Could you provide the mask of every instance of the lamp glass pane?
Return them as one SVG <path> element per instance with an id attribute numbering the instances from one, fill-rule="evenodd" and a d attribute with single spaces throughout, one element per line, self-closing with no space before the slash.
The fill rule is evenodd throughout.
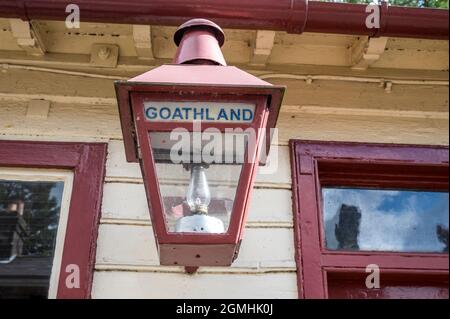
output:
<path id="1" fill-rule="evenodd" d="M 247 149 L 250 135 L 243 132 L 233 133 L 226 133 L 216 132 L 204 134 L 185 131 L 183 134 L 172 134 L 168 132 L 150 132 L 150 141 L 152 148 L 163 206 L 167 232 L 209 234 L 218 234 L 227 232 L 235 202 L 236 192 L 241 174 L 242 166 L 246 159 Z"/>

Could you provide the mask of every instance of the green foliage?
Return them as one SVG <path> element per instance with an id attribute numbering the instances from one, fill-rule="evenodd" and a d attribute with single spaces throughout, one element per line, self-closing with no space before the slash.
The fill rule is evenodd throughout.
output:
<path id="1" fill-rule="evenodd" d="M 59 212 L 60 208 L 57 199 L 51 193 L 56 184 L 51 182 L 25 182 L 3 181 L 0 184 L 0 211 L 7 209 L 9 204 L 20 201 L 24 203 L 23 220 L 24 229 L 21 235 L 23 242 L 23 248 L 22 255 L 48 256 L 52 256 L 55 242 L 57 229 L 59 218 Z"/>
<path id="2" fill-rule="evenodd" d="M 389 5 L 394 6 L 419 7 L 436 8 L 448 9 L 449 5 L 449 0 L 389 0 Z M 375 1 L 373 0 L 344 0 L 342 1 L 331 1 L 334 2 L 340 2 L 360 4 L 367 4 L 372 3 Z M 328 1 L 330 0 L 326 0 L 324 1 Z"/>

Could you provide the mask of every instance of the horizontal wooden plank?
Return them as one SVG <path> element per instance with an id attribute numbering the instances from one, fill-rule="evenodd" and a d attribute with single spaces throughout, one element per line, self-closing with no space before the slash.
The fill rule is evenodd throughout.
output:
<path id="1" fill-rule="evenodd" d="M 89 73 L 94 78 L 101 74 L 105 78 L 123 78 L 128 79 L 147 71 L 152 68 L 146 61 L 135 57 L 124 57 L 120 53 L 117 68 L 100 69 L 95 67 L 90 64 L 90 49 L 87 55 L 82 54 L 78 54 L 47 52 L 44 59 L 26 54 L 26 52 L 21 52 L 17 50 L 9 51 L 0 51 L 0 63 L 3 63 L 3 69 L 10 69 L 19 65 L 28 68 L 28 66 L 49 68 L 54 69 L 59 69 L 63 66 L 65 70 Z M 355 71 L 349 68 L 350 64 L 343 66 L 327 66 L 322 60 L 320 65 L 295 64 L 270 64 L 263 68 L 260 66 L 247 65 L 245 69 L 252 74 L 257 75 L 278 72 L 297 74 L 321 74 L 351 76 L 355 76 Z M 445 70 L 406 69 L 388 68 L 368 68 L 370 69 L 357 73 L 364 76 L 385 79 L 399 78 L 410 79 L 448 80 L 448 72 Z M 444 51 L 440 48 L 447 42 L 438 40 L 434 44 L 439 43 L 438 51 Z M 156 58 L 155 65 L 165 63 L 168 61 Z M 166 57 L 171 59 L 176 51 L 171 51 Z M 419 42 L 412 42 L 414 47 Z M 326 56 L 330 57 L 329 51 Z M 152 25 L 152 34 L 154 29 Z"/>
<path id="2" fill-rule="evenodd" d="M 295 71 L 284 66 L 287 73 L 277 76 L 278 71 L 262 70 L 253 72 L 267 79 L 272 83 L 286 85 L 287 89 L 283 104 L 294 105 L 317 105 L 337 107 L 371 109 L 389 109 L 423 111 L 445 111 L 448 107 L 448 85 L 442 85 L 420 84 L 420 80 L 430 78 L 425 75 L 415 74 L 414 77 L 409 76 L 409 70 L 391 76 L 387 74 L 368 75 L 368 72 L 346 74 L 345 68 L 337 72 L 332 67 L 328 70 L 321 68 L 317 69 L 303 68 L 301 73 Z M 55 98 L 64 97 L 68 100 L 78 96 L 80 104 L 85 98 L 106 98 L 114 101 L 115 97 L 113 82 L 114 76 L 110 78 L 95 78 L 93 70 L 85 75 L 54 73 L 59 71 L 45 70 L 33 70 L 15 69 L 13 65 L 0 73 L 0 93 L 9 94 L 37 96 L 42 95 L 55 95 Z M 408 84 L 394 85 L 391 94 L 386 94 L 380 82 L 393 80 L 397 81 L 403 79 L 418 82 L 414 85 Z M 302 78 L 297 80 L 296 75 L 306 76 L 309 74 L 315 76 L 321 76 L 325 79 L 314 80 L 311 84 Z M 444 77 L 434 77 L 448 82 L 448 73 L 443 72 Z M 376 83 L 365 83 L 363 79 L 370 79 Z M 327 75 L 332 74 L 336 76 L 326 80 Z M 104 76 L 97 70 L 98 77 Z M 369 72 L 376 72 L 383 69 L 376 69 Z M 19 80 L 22 85 L 15 85 Z M 448 52 L 439 53 L 445 56 Z M 448 63 L 446 58 L 441 61 Z M 383 63 L 382 59 L 376 63 Z"/>
<path id="3" fill-rule="evenodd" d="M 440 102 L 435 102 L 436 107 L 424 107 L 417 111 L 409 111 L 397 104 L 387 105 L 382 100 L 373 102 L 372 107 L 350 103 L 346 106 L 337 107 L 336 103 L 323 101 L 321 95 L 329 95 L 332 100 L 341 100 L 339 93 L 324 90 L 315 92 L 316 100 L 308 104 L 299 104 L 297 98 L 293 104 L 287 104 L 289 99 L 284 101 L 288 106 L 284 111 L 283 106 L 277 124 L 279 136 L 278 144 L 284 146 L 288 144 L 289 139 L 295 138 L 317 140 L 327 140 L 365 142 L 403 143 L 440 145 L 448 143 L 448 120 L 444 118 L 426 118 L 427 114 L 440 114 L 448 111 L 448 101 Z M 27 109 L 29 101 L 0 99 L 0 136 L 5 136 L 22 139 L 41 139 L 75 141 L 86 141 L 94 139 L 115 139 L 118 146 L 112 145 L 112 151 L 123 152 L 120 146 L 122 135 L 117 108 L 114 104 L 88 104 L 52 102 L 47 119 L 43 120 L 38 119 L 26 118 Z M 131 164 L 123 167 L 116 167 L 115 173 L 110 176 L 133 177 L 140 177 L 138 166 Z M 383 117 L 383 109 L 388 108 L 402 110 L 401 116 L 393 116 L 394 112 L 389 112 Z M 285 178 L 289 176 L 289 168 L 286 161 L 280 163 L 280 169 L 284 169 Z M 281 158 L 289 158 L 287 148 L 280 147 Z M 406 104 L 411 105 L 422 102 L 418 100 L 414 101 L 408 99 Z M 134 166 L 130 171 L 118 172 L 119 169 L 130 168 Z M 124 158 L 117 154 L 121 164 L 125 164 Z M 360 115 L 354 110 L 359 108 L 363 110 Z M 264 180 L 269 181 L 273 180 L 273 176 L 269 176 Z M 418 116 L 420 111 L 424 111 L 424 117 Z M 408 96 L 409 92 L 403 92 L 402 97 Z M 314 112 L 307 106 L 314 105 Z M 351 107 L 352 114 L 345 113 Z M 343 112 L 339 112 L 339 107 L 343 107 Z M 357 100 L 365 103 L 362 97 Z M 372 109 L 378 112 L 365 112 Z M 292 107 L 298 105 L 297 111 Z M 430 97 L 437 96 L 434 92 Z M 323 112 L 319 109 L 324 106 Z M 271 149 L 271 153 L 276 151 Z"/>
<path id="4" fill-rule="evenodd" d="M 96 97 L 115 97 L 113 79 L 103 79 L 64 74 L 53 73 L 49 72 L 32 71 L 21 69 L 11 69 L 0 72 L 0 92 L 5 93 L 11 93 L 11 92 L 27 94 L 53 94 L 65 96 Z M 16 82 L 20 80 L 20 85 Z"/>
<path id="5" fill-rule="evenodd" d="M 64 21 L 37 21 L 32 22 L 38 27 L 46 45 L 48 53 L 62 55 L 60 64 L 71 62 L 71 56 L 75 54 L 84 60 L 85 66 L 90 62 L 88 58 L 92 44 L 99 43 L 117 44 L 120 48 L 120 60 L 136 56 L 135 43 L 134 45 L 131 25 L 101 24 L 88 23 L 81 25 L 77 32 L 67 32 L 64 28 Z M 348 49 L 357 38 L 355 35 L 337 35 L 309 33 L 297 34 L 288 34 L 284 32 L 277 32 L 273 44 L 270 62 L 276 65 L 321 65 L 349 66 Z M 436 45 L 437 40 L 410 39 L 392 44 L 398 38 L 394 38 L 389 41 L 386 52 L 380 56 L 384 61 L 384 68 L 445 69 L 448 64 L 445 54 L 449 51 L 443 44 Z M 225 59 L 230 65 L 237 64 L 247 64 L 255 43 L 255 36 L 256 30 L 235 30 L 225 29 L 226 40 L 222 49 Z M 170 59 L 176 54 L 176 47 L 172 39 L 175 28 L 167 26 L 151 26 L 153 56 L 161 63 Z M 20 50 L 12 34 L 8 29 L 8 22 L 3 19 L 5 27 L 1 28 L 0 39 L 2 43 L 3 55 L 7 57 Z M 12 56 L 12 61 L 16 61 L 20 58 Z M 123 67 L 123 62 L 118 65 Z"/>
<path id="6" fill-rule="evenodd" d="M 255 264 L 253 265 L 250 264 L 237 266 L 205 266 L 199 267 L 196 271 L 196 273 L 201 274 L 256 274 L 279 273 L 297 272 L 295 261 L 286 261 L 284 262 L 261 262 L 261 266 Z M 185 267 L 181 266 L 171 266 L 149 265 L 133 265 L 125 264 L 103 263 L 97 263 L 94 268 L 98 271 L 120 271 L 143 272 L 174 273 L 186 273 Z"/>
<path id="7" fill-rule="evenodd" d="M 97 252 L 96 263 L 101 264 L 144 265 L 148 265 L 152 266 L 159 265 L 159 259 L 153 233 L 152 226 L 115 225 L 103 224 L 99 228 L 99 233 L 97 243 Z M 265 265 L 285 267 L 286 262 L 294 263 L 294 246 L 292 229 L 284 228 L 256 228 L 254 229 L 246 229 L 238 258 L 233 265 L 235 267 L 265 267 Z"/>
<path id="8" fill-rule="evenodd" d="M 26 118 L 28 105 L 29 101 L 9 101 L 0 99 L 0 134 L 36 136 L 37 135 L 53 137 L 57 137 L 67 140 L 68 136 L 73 142 L 87 137 L 106 138 L 122 138 L 122 136 L 117 108 L 115 105 L 91 105 L 75 103 L 59 103 L 55 102 L 51 104 L 47 119 L 43 120 L 42 119 Z"/>
<path id="9" fill-rule="evenodd" d="M 283 146 L 271 148 L 269 159 L 271 162 L 277 154 L 278 160 L 275 167 L 273 165 L 273 169 L 267 168 L 260 168 L 260 172 L 257 176 L 256 181 L 257 184 L 264 184 L 269 185 L 282 184 L 285 186 L 291 184 L 289 151 L 288 147 Z M 142 179 L 142 177 L 139 164 L 135 163 L 127 163 L 125 157 L 123 141 L 117 140 L 111 140 L 108 149 L 107 171 L 106 175 L 110 180 L 114 181 L 114 178 L 120 178 L 125 177 L 129 178 Z"/>
<path id="10" fill-rule="evenodd" d="M 285 299 L 298 297 L 296 275 L 295 273 L 245 274 L 196 274 L 192 275 L 168 273 L 134 272 L 104 271 L 95 271 L 92 294 L 92 298 L 149 298 L 153 299 L 164 298 L 197 298 L 201 299 L 230 298 L 254 298 L 258 299 L 277 298 Z"/>
<path id="11" fill-rule="evenodd" d="M 291 78 L 291 73 L 268 78 L 274 84 L 287 85 L 288 88 L 283 103 L 288 107 L 282 107 L 277 126 L 279 130 L 279 145 L 286 145 L 291 138 L 322 140 L 430 144 L 448 144 L 448 120 L 433 117 L 448 111 L 448 85 L 406 85 L 394 84 L 391 93 L 387 93 L 376 83 L 365 83 L 335 80 L 315 80 L 311 85 L 302 79 Z M 0 135 L 18 137 L 22 139 L 29 135 L 31 139 L 40 138 L 82 141 L 95 138 L 112 139 L 122 139 L 122 133 L 111 79 L 97 79 L 80 76 L 21 70 L 9 70 L 5 73 L 0 73 Z M 52 101 L 47 120 L 29 119 L 25 117 L 30 99 L 42 99 L 48 99 Z M 298 110 L 292 108 L 298 105 Z M 270 74 L 263 74 L 267 78 Z"/>
<path id="12" fill-rule="evenodd" d="M 123 140 L 110 140 L 108 147 L 108 154 L 106 166 L 106 177 L 128 177 L 133 178 L 142 179 L 141 171 L 138 163 L 130 163 L 126 161 L 124 146 Z"/>
<path id="13" fill-rule="evenodd" d="M 297 105 L 283 105 L 283 112 L 289 112 L 301 114 L 314 114 L 319 116 L 324 114 L 333 115 L 355 116 L 380 117 L 405 118 L 434 119 L 448 120 L 450 114 L 446 111 L 436 111 L 438 112 L 430 111 L 429 112 L 423 111 L 399 110 L 369 109 L 336 107 L 308 105 L 301 106 Z"/>
<path id="14" fill-rule="evenodd" d="M 147 200 L 143 184 L 119 183 L 105 183 L 103 193 L 102 218 L 117 219 L 134 220 L 150 222 Z M 253 190 L 252 200 L 249 213 L 248 222 L 254 222 L 259 223 L 263 222 L 284 223 L 292 224 L 292 212 L 291 191 L 282 189 L 257 189 Z"/>
<path id="15" fill-rule="evenodd" d="M 105 183 L 103 191 L 102 218 L 128 219 L 135 220 L 150 221 L 148 206 L 144 186 L 143 184 L 117 183 Z"/>
<path id="16" fill-rule="evenodd" d="M 289 79 L 289 74 L 286 76 L 280 76 L 278 79 L 272 76 L 268 79 L 272 84 L 287 85 L 287 90 L 282 104 L 293 105 L 313 105 L 335 107 L 370 109 L 388 109 L 418 111 L 446 111 L 448 108 L 448 100 L 447 98 L 449 87 L 442 85 L 437 86 L 431 85 L 404 85 L 394 84 L 391 93 L 386 93 L 383 86 L 379 84 L 389 79 L 379 79 L 380 81 L 374 83 L 370 83 L 347 81 L 323 80 L 315 80 L 310 84 L 304 80 Z M 358 78 L 359 73 L 354 73 L 354 78 Z"/>
<path id="17" fill-rule="evenodd" d="M 399 253 L 395 254 L 378 252 L 361 252 L 355 255 L 356 254 L 341 252 L 343 253 L 327 254 L 323 254 L 321 257 L 321 262 L 324 267 L 353 268 L 363 268 L 370 264 L 376 264 L 382 269 L 423 270 L 446 270 L 448 273 L 449 263 L 448 255 L 442 254 L 427 254 L 423 255 L 417 254 Z"/>
<path id="18" fill-rule="evenodd" d="M 391 47 L 382 54 L 380 59 L 370 67 L 381 68 L 389 68 L 394 66 L 395 64 L 397 68 L 410 69 L 416 69 L 443 70 L 448 69 L 449 65 L 448 60 L 448 50 L 437 50 L 433 49 L 429 50 L 422 50 L 414 48 L 410 49 Z"/>
<path id="19" fill-rule="evenodd" d="M 295 114 L 281 113 L 278 120 L 279 134 L 279 143 L 282 145 L 286 143 L 291 139 L 334 141 L 364 142 L 383 143 L 415 144 L 434 145 L 448 145 L 449 141 L 449 134 L 448 119 L 402 118 L 395 118 L 387 116 L 358 116 L 327 114 Z"/>

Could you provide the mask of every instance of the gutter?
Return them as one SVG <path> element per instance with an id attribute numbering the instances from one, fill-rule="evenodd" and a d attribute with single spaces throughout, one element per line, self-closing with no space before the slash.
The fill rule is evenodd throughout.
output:
<path id="1" fill-rule="evenodd" d="M 64 21 L 69 14 L 65 12 L 67 4 L 74 3 L 79 6 L 81 22 L 115 23 L 176 26 L 190 19 L 199 17 L 209 19 L 226 28 L 282 31 L 299 34 L 305 32 L 348 34 L 375 37 L 398 37 L 449 40 L 449 11 L 444 9 L 416 8 L 389 6 L 384 2 L 378 5 L 380 16 L 379 28 L 366 28 L 365 20 L 373 11 L 366 12 L 367 5 L 301 0 L 191 0 L 187 1 L 181 0 L 77 0 L 0 0 L 0 18 L 20 18 L 24 20 L 55 20 Z"/>

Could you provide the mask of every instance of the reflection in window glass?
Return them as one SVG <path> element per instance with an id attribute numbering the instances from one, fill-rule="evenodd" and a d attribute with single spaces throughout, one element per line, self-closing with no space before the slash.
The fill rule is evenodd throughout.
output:
<path id="1" fill-rule="evenodd" d="M 0 180 L 0 298 L 43 298 L 47 297 L 53 259 L 64 182 L 32 182 Z"/>
<path id="2" fill-rule="evenodd" d="M 326 248 L 332 250 L 359 250 L 413 252 L 448 252 L 449 204 L 449 197 L 447 192 L 430 192 L 394 190 L 357 189 L 341 188 L 322 188 Z"/>

